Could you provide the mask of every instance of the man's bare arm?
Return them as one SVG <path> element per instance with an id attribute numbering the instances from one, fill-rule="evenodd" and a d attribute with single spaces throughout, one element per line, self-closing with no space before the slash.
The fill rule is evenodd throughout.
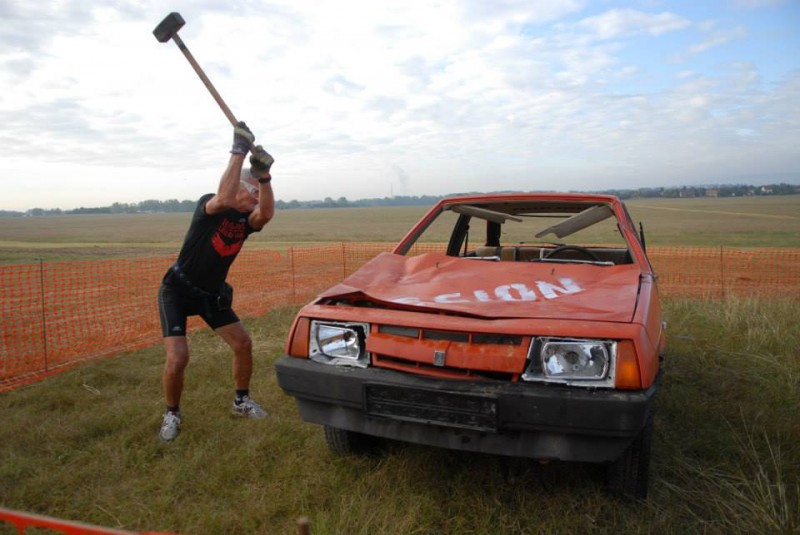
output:
<path id="1" fill-rule="evenodd" d="M 273 218 L 275 209 L 274 194 L 271 185 L 271 181 L 259 182 L 259 202 L 255 209 L 249 216 L 249 225 L 256 230 L 260 230 Z"/>
<path id="2" fill-rule="evenodd" d="M 239 122 L 234 127 L 231 154 L 228 164 L 221 178 L 216 195 L 207 202 L 205 210 L 207 215 L 213 215 L 235 206 L 244 159 L 252 147 L 255 137 L 244 122 Z"/>
<path id="3" fill-rule="evenodd" d="M 240 188 L 240 184 L 241 173 L 245 155 L 241 154 L 231 154 L 228 164 L 220 180 L 216 194 L 207 202 L 205 210 L 208 215 L 213 215 L 224 211 L 235 206 L 236 196 Z"/>

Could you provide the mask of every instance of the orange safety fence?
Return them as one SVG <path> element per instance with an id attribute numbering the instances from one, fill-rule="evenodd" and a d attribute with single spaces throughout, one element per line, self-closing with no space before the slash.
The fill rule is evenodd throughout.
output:
<path id="1" fill-rule="evenodd" d="M 777 298 L 800 299 L 800 249 L 746 249 L 714 247 L 651 247 L 647 252 L 658 278 L 661 295 L 668 298 L 723 299 L 731 297 L 742 298 Z"/>
<path id="2" fill-rule="evenodd" d="M 171 535 L 167 533 L 145 532 L 136 532 L 112 529 L 76 522 L 67 521 L 49 517 L 0 508 L 0 528 L 3 523 L 12 525 L 20 535 L 27 533 L 28 528 L 32 529 L 31 533 L 42 535 L 45 528 L 48 533 L 56 533 L 66 535 Z"/>
<path id="3" fill-rule="evenodd" d="M 161 279 L 173 260 L 171 256 L 0 266 L 0 393 L 64 370 L 87 360 L 138 348 L 158 342 L 161 337 L 155 297 Z M 800 249 L 745 249 L 690 247 L 650 247 L 649 256 L 659 279 L 660 294 L 666 298 L 721 299 L 732 297 L 779 297 L 800 299 Z M 240 317 L 257 317 L 273 308 L 306 303 L 328 287 L 339 282 L 378 253 L 392 250 L 392 243 L 341 243 L 321 246 L 291 248 L 284 255 L 272 250 L 244 249 L 230 271 L 229 280 L 235 288 L 235 308 Z M 415 247 L 412 254 L 443 250 L 442 244 L 422 244 Z M 190 331 L 205 326 L 198 317 L 189 320 Z"/>

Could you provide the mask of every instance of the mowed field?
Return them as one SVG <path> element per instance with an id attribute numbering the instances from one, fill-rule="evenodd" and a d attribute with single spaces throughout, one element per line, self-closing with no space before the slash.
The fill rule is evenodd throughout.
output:
<path id="1" fill-rule="evenodd" d="M 800 303 L 789 294 L 773 298 L 735 297 L 719 300 L 673 298 L 663 301 L 669 333 L 663 380 L 658 394 L 648 502 L 622 501 L 605 493 L 602 466 L 553 462 L 545 464 L 499 456 L 471 454 L 388 441 L 378 456 L 338 458 L 327 451 L 321 427 L 301 421 L 295 402 L 277 386 L 273 363 L 280 356 L 296 307 L 278 307 L 259 317 L 244 319 L 257 352 L 252 389 L 271 415 L 264 422 L 240 421 L 227 416 L 232 395 L 229 348 L 207 328 L 191 334 L 192 360 L 183 397 L 184 429 L 178 441 L 164 445 L 156 439 L 163 405 L 161 378 L 164 357 L 162 344 L 110 356 L 0 396 L 0 507 L 129 530 L 157 530 L 196 535 L 267 533 L 296 534 L 298 517 L 309 517 L 313 535 L 563 534 L 800 534 L 800 428 L 796 422 L 800 391 Z M 152 255 L 175 255 L 188 225 L 190 213 L 0 219 L 0 264 Z M 647 228 L 648 245 L 800 248 L 800 196 L 731 199 L 638 200 L 627 203 L 633 217 Z M 245 247 L 279 249 L 329 242 L 394 242 L 400 238 L 428 207 L 279 211 L 274 221 Z M 0 535 L 17 533 L 10 525 L 0 522 Z"/>
<path id="2" fill-rule="evenodd" d="M 171 254 L 177 252 L 191 217 L 189 213 L 166 214 L 75 215 L 0 219 L 0 263 L 26 263 L 40 260 L 50 261 Z M 634 220 L 643 222 L 649 245 L 721 246 L 754 248 L 767 247 L 800 247 L 800 195 L 744 198 L 648 199 L 630 200 L 627 204 Z M 381 207 L 281 210 L 265 230 L 251 238 L 247 247 L 285 249 L 295 244 L 304 245 L 333 242 L 396 242 L 428 210 L 429 206 Z"/>

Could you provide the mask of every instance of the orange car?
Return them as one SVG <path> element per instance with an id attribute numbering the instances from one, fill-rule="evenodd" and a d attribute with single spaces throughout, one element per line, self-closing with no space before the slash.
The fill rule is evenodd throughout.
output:
<path id="1" fill-rule="evenodd" d="M 548 460 L 607 463 L 609 487 L 623 495 L 646 498 L 654 400 L 665 342 L 664 326 L 655 275 L 645 253 L 644 238 L 636 229 L 622 201 L 609 195 L 547 193 L 483 195 L 448 198 L 436 204 L 390 253 L 381 254 L 299 311 L 286 341 L 286 354 L 275 363 L 280 388 L 296 399 L 302 419 L 323 425 L 327 444 L 336 455 L 362 452 L 379 437 L 454 449 Z"/>

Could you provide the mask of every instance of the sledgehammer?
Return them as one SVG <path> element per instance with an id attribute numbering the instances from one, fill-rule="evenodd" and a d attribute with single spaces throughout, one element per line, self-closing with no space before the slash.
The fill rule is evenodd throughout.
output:
<path id="1" fill-rule="evenodd" d="M 185 21 L 180 14 L 176 12 L 172 12 L 156 27 L 153 33 L 158 41 L 164 43 L 172 39 L 183 53 L 193 68 L 222 110 L 230 122 L 232 126 L 236 126 L 237 120 L 217 91 L 202 69 L 196 61 L 178 34 L 179 29 L 185 25 Z"/>

